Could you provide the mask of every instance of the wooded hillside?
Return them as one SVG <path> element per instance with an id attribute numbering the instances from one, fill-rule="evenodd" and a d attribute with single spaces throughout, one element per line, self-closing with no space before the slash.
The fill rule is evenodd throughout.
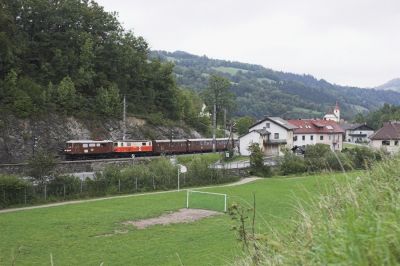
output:
<path id="1" fill-rule="evenodd" d="M 197 95 L 189 91 L 180 90 L 176 85 L 172 73 L 173 65 L 169 63 L 162 63 L 157 60 L 150 60 L 148 56 L 149 51 L 147 42 L 141 37 L 135 36 L 132 32 L 124 30 L 116 18 L 116 14 L 107 12 L 94 1 L 83 0 L 0 0 L 0 112 L 23 118 L 45 115 L 50 112 L 81 117 L 97 117 L 102 118 L 121 117 L 122 107 L 122 95 L 126 95 L 128 104 L 128 112 L 137 115 L 144 115 L 160 121 L 164 119 L 183 120 L 194 126 L 202 103 Z"/>
<path id="2" fill-rule="evenodd" d="M 206 87 L 209 75 L 213 74 L 222 75 L 230 80 L 234 91 L 237 96 L 237 103 L 236 116 L 248 115 L 258 118 L 268 115 L 275 115 L 290 118 L 321 117 L 338 100 L 341 107 L 343 117 L 349 119 L 358 113 L 376 109 L 387 103 L 400 105 L 400 94 L 392 91 L 382 91 L 341 86 L 330 83 L 324 80 L 319 80 L 310 75 L 301 75 L 276 71 L 257 65 L 213 59 L 203 56 L 197 56 L 181 51 L 177 51 L 172 53 L 163 51 L 153 51 L 152 56 L 161 60 L 173 62 L 175 66 L 174 71 L 179 85 L 196 89 L 200 91 Z"/>

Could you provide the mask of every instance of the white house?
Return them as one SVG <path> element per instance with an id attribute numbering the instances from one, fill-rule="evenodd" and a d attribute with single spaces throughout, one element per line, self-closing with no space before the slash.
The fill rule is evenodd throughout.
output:
<path id="1" fill-rule="evenodd" d="M 370 146 L 375 149 L 382 149 L 392 154 L 399 152 L 400 148 L 399 142 L 400 140 L 400 122 L 398 121 L 392 121 L 390 122 L 384 123 L 383 127 L 381 128 L 375 133 L 371 136 L 370 137 L 371 143 L 370 141 Z"/>
<path id="2" fill-rule="evenodd" d="M 345 131 L 344 141 L 348 142 L 357 143 L 366 143 L 370 141 L 369 137 L 375 132 L 372 128 L 365 124 L 352 124 L 342 123 L 344 124 L 340 124 L 340 125 Z"/>
<path id="3" fill-rule="evenodd" d="M 343 144 L 343 138 L 344 130 L 336 122 L 331 120 L 313 119 L 300 119 L 296 120 L 288 120 L 289 123 L 295 126 L 293 140 L 293 145 L 303 148 L 308 145 L 314 145 L 319 143 L 329 145 L 333 151 L 338 151 L 342 150 Z"/>
<path id="4" fill-rule="evenodd" d="M 339 102 L 336 102 L 336 106 L 329 111 L 328 112 L 324 117 L 323 119 L 326 120 L 334 121 L 338 123 L 340 122 L 340 109 L 338 103 Z"/>
<path id="5" fill-rule="evenodd" d="M 250 154 L 248 147 L 253 143 L 258 143 L 261 149 L 265 155 L 281 155 L 283 147 L 292 148 L 293 146 L 293 129 L 296 128 L 295 126 L 282 119 L 278 117 L 267 117 L 262 120 L 258 121 L 249 128 L 249 132 L 239 138 L 239 151 L 241 155 L 249 156 Z"/>

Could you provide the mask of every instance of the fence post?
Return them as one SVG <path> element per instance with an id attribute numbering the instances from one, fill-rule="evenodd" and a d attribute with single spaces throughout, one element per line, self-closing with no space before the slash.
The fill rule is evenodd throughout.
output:
<path id="1" fill-rule="evenodd" d="M 118 186 L 119 194 L 121 191 L 121 181 L 119 178 Z"/>
<path id="2" fill-rule="evenodd" d="M 3 187 L 3 200 L 5 204 L 6 202 L 6 195 L 5 186 L 1 186 Z"/>
<path id="3" fill-rule="evenodd" d="M 63 189 L 64 199 L 65 201 L 66 193 L 66 188 L 65 184 L 63 184 Z"/>
<path id="4" fill-rule="evenodd" d="M 46 201 L 47 199 L 47 184 L 45 184 L 44 191 L 44 195 Z"/>
<path id="5" fill-rule="evenodd" d="M 83 191 L 83 180 L 81 179 L 80 189 L 80 193 L 84 192 Z"/>
<path id="6" fill-rule="evenodd" d="M 25 186 L 24 191 L 24 202 L 26 206 L 27 203 L 27 190 Z"/>
<path id="7" fill-rule="evenodd" d="M 135 183 L 136 193 L 138 190 L 138 179 L 139 178 L 135 177 Z"/>
<path id="8" fill-rule="evenodd" d="M 153 175 L 152 179 L 153 183 L 153 190 L 155 190 L 156 189 L 155 184 L 155 179 Z"/>

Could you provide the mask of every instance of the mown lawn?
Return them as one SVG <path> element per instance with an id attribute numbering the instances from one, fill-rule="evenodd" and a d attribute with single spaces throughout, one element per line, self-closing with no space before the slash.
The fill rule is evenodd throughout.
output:
<path id="1" fill-rule="evenodd" d="M 50 253 L 55 265 L 119 265 L 215 265 L 228 264 L 243 253 L 232 229 L 233 222 L 228 215 L 220 215 L 193 223 L 164 226 L 156 226 L 143 230 L 138 230 L 130 226 L 121 225 L 125 221 L 157 216 L 165 212 L 185 207 L 186 191 L 171 193 L 139 196 L 48 208 L 0 214 L 0 265 L 50 265 Z M 344 175 L 336 173 L 302 177 L 264 179 L 256 182 L 240 186 L 207 189 L 211 191 L 229 194 L 229 202 L 252 202 L 253 192 L 256 196 L 257 210 L 257 225 L 261 231 L 270 228 L 285 231 L 298 201 L 307 201 L 321 190 L 329 189 L 331 183 L 345 179 Z M 350 178 L 358 174 L 354 172 L 349 174 Z M 114 234 L 117 231 L 126 232 Z"/>

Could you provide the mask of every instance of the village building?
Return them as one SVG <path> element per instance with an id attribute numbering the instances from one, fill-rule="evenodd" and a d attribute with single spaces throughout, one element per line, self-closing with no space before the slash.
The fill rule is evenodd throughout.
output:
<path id="1" fill-rule="evenodd" d="M 267 117 L 252 125 L 249 129 L 248 133 L 240 137 L 239 138 L 239 151 L 241 155 L 248 156 L 250 155 L 250 151 L 248 149 L 251 144 L 255 143 L 259 144 L 261 151 L 267 156 L 275 156 L 282 155 L 285 148 L 291 149 L 293 146 L 293 131 L 296 127 L 285 120 L 281 118 L 277 117 Z"/>
<path id="2" fill-rule="evenodd" d="M 357 124 L 341 123 L 340 126 L 345 130 L 344 139 L 345 142 L 358 143 L 369 143 L 370 141 L 369 137 L 374 133 L 374 130 L 366 124 Z"/>
<path id="3" fill-rule="evenodd" d="M 375 133 L 371 136 L 370 137 L 371 143 L 370 141 L 370 146 L 375 149 L 382 149 L 392 154 L 399 152 L 400 148 L 399 142 L 400 140 L 400 121 L 390 121 L 392 122 L 388 122 L 384 123 L 383 127 L 381 128 Z"/>
<path id="4" fill-rule="evenodd" d="M 340 122 L 340 108 L 338 104 L 338 102 L 336 102 L 336 106 L 332 108 L 332 109 L 327 112 L 323 118 L 325 120 L 334 121 L 338 123 Z"/>
<path id="5" fill-rule="evenodd" d="M 343 146 L 343 138 L 344 130 L 336 122 L 331 120 L 315 119 L 299 119 L 297 120 L 288 120 L 288 124 L 289 123 L 295 126 L 293 138 L 293 145 L 295 146 L 304 148 L 308 145 L 314 145 L 319 143 L 329 145 L 333 151 L 341 151 Z"/>

